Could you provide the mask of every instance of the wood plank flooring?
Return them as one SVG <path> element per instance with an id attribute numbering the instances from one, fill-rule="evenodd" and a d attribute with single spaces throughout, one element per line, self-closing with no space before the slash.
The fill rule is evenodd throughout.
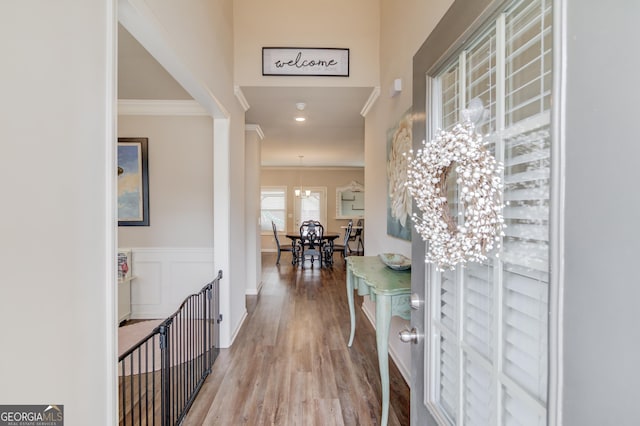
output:
<path id="1" fill-rule="evenodd" d="M 374 329 L 360 309 L 362 298 L 356 295 L 357 328 L 353 346 L 348 349 L 349 317 L 345 286 L 345 265 L 338 254 L 333 268 L 319 268 L 317 262 L 312 268 L 308 261 L 305 269 L 291 266 L 290 257 L 284 252 L 279 266 L 275 266 L 275 254 L 263 254 L 263 286 L 260 295 L 247 298 L 248 317 L 231 348 L 222 350 L 185 420 L 183 425 L 276 425 L 280 426 L 309 425 L 380 425 L 381 393 Z M 409 425 L 409 388 L 390 358 L 390 404 L 389 425 Z"/>

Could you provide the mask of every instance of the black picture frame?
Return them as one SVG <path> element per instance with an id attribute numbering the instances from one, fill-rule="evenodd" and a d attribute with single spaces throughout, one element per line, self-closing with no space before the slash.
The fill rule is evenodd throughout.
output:
<path id="1" fill-rule="evenodd" d="M 118 139 L 117 147 L 118 169 L 118 226 L 149 226 L 149 188 L 148 165 L 148 138 L 140 137 L 123 137 Z"/>

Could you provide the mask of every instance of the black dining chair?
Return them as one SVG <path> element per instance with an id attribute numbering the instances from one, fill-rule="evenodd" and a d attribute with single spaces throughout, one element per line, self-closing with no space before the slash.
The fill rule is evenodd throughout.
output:
<path id="1" fill-rule="evenodd" d="M 312 267 L 317 256 L 318 259 L 322 268 L 323 248 L 323 244 L 324 226 L 318 221 L 304 221 L 301 225 L 299 230 L 300 232 L 300 245 L 299 262 L 304 269 L 304 264 L 308 256 L 311 261 Z"/>
<path id="2" fill-rule="evenodd" d="M 364 254 L 363 230 L 364 226 L 364 219 L 359 219 L 356 224 L 356 228 L 350 237 L 350 241 L 354 241 L 356 247 L 355 251 L 357 255 Z M 354 252 L 350 247 L 348 252 Z"/>
<path id="3" fill-rule="evenodd" d="M 353 226 L 353 222 L 354 221 L 350 220 L 345 231 L 345 235 L 344 237 L 343 244 L 333 244 L 333 252 L 341 251 L 343 259 L 344 259 L 348 256 L 350 252 L 350 248 L 348 243 L 350 239 L 352 231 Z"/>
<path id="4" fill-rule="evenodd" d="M 279 237 L 278 237 L 276 224 L 272 221 L 272 226 L 277 248 L 277 256 L 276 265 L 280 265 L 281 252 L 292 252 L 293 255 L 294 247 L 290 244 L 281 245 L 279 241 Z M 293 259 L 291 263 L 294 263 Z"/>

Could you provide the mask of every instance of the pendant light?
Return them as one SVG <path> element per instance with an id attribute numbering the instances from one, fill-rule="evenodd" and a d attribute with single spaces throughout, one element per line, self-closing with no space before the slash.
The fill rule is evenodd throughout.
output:
<path id="1" fill-rule="evenodd" d="M 304 197 L 309 197 L 311 194 L 311 190 L 307 189 L 303 191 L 302 181 L 301 177 L 302 171 L 302 160 L 304 156 L 303 155 L 299 155 L 300 164 L 299 175 L 299 186 L 298 188 L 294 190 L 295 196 L 300 197 L 301 195 Z"/>

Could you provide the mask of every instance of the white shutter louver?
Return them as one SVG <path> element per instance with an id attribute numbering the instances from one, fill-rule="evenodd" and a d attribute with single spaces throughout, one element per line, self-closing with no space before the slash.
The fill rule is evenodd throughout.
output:
<path id="1" fill-rule="evenodd" d="M 494 355 L 493 340 L 494 336 L 493 327 L 494 316 L 493 313 L 495 308 L 493 300 L 493 269 L 481 264 L 469 264 L 465 270 L 464 283 L 465 287 L 464 302 L 464 334 L 463 339 L 467 345 L 485 358 L 490 363 Z"/>
<path id="2" fill-rule="evenodd" d="M 487 113 L 486 121 L 481 122 L 477 131 L 484 135 L 492 134 L 495 130 L 496 122 L 496 37 L 494 31 L 487 34 L 466 51 L 465 59 L 466 65 L 466 85 L 467 99 L 471 100 L 475 98 L 480 99 Z"/>
<path id="3" fill-rule="evenodd" d="M 441 128 L 446 129 L 452 128 L 459 120 L 459 70 L 457 64 L 455 64 L 444 73 L 441 80 L 442 94 L 441 98 L 442 118 L 442 124 Z"/>
<path id="4" fill-rule="evenodd" d="M 495 424 L 495 415 L 494 411 L 495 403 L 495 386 L 494 388 L 491 372 L 485 368 L 483 368 L 469 358 L 466 358 L 464 368 L 465 371 L 464 380 L 465 385 L 464 390 L 464 424 L 471 426 L 485 426 Z"/>
<path id="5" fill-rule="evenodd" d="M 449 339 L 445 337 L 446 333 L 442 333 L 440 340 L 440 345 L 441 349 L 440 356 L 440 403 L 444 411 L 450 420 L 455 424 L 457 418 L 458 384 L 458 354 L 455 339 Z"/>

